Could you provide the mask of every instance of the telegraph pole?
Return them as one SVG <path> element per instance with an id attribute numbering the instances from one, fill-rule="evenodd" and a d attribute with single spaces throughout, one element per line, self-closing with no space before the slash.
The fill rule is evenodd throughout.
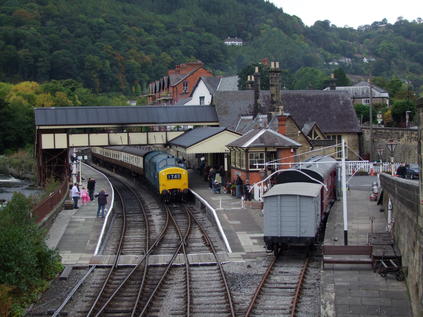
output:
<path id="1" fill-rule="evenodd" d="M 347 203 L 347 194 L 346 181 L 345 150 L 345 141 L 346 140 L 342 139 L 342 153 L 341 170 L 341 174 L 342 194 L 343 212 L 344 234 L 344 245 L 348 245 L 348 224 Z"/>

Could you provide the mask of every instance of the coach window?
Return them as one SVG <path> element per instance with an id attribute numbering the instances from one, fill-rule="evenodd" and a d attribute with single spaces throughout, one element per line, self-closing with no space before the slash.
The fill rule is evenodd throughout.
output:
<path id="1" fill-rule="evenodd" d="M 250 152 L 249 155 L 249 169 L 251 170 L 258 169 L 262 169 L 265 162 L 265 153 L 263 152 Z"/>

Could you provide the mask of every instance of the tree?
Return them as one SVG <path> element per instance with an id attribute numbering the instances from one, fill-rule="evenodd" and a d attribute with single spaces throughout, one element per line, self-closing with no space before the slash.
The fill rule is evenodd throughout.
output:
<path id="1" fill-rule="evenodd" d="M 303 67 L 296 72 L 294 76 L 293 89 L 316 89 L 320 90 L 324 88 L 325 74 L 318 69 L 310 67 Z"/>
<path id="2" fill-rule="evenodd" d="M 47 285 L 46 281 L 54 277 L 62 268 L 57 251 L 48 248 L 44 241 L 44 236 L 42 230 L 38 228 L 31 216 L 31 204 L 30 200 L 20 193 L 15 193 L 5 208 L 1 210 L 0 225 L 0 287 L 0 294 L 3 290 L 2 298 L 11 304 L 10 311 L 5 316 L 11 315 L 16 316 L 16 312 L 20 310 L 18 306 L 24 306 L 30 300 L 35 298 L 32 294 L 42 291 Z"/>
<path id="3" fill-rule="evenodd" d="M 410 122 L 414 118 L 416 111 L 416 104 L 408 100 L 400 100 L 395 102 L 394 103 L 392 107 L 392 117 L 394 122 L 396 126 L 405 126 L 405 122 L 406 114 L 407 111 L 410 111 L 409 118 Z"/>
<path id="4" fill-rule="evenodd" d="M 336 85 L 339 86 L 350 86 L 351 84 L 351 82 L 347 76 L 342 68 L 338 68 L 333 71 L 334 76 L 336 80 Z"/>
<path id="5" fill-rule="evenodd" d="M 248 76 L 254 75 L 255 71 L 255 68 L 258 67 L 260 75 L 260 89 L 264 90 L 268 90 L 269 88 L 269 67 L 266 65 L 258 63 L 254 63 L 249 65 L 245 67 L 238 73 L 239 81 L 238 85 L 241 90 L 249 89 L 247 87 L 248 83 L 247 80 Z"/>

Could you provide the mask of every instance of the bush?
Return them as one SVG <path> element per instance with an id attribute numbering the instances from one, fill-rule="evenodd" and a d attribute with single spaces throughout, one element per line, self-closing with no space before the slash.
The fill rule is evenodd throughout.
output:
<path id="1" fill-rule="evenodd" d="M 46 288 L 48 280 L 54 277 L 62 268 L 60 262 L 60 258 L 56 251 L 48 249 L 44 241 L 44 236 L 43 231 L 39 229 L 31 217 L 31 205 L 30 200 L 21 194 L 15 193 L 12 199 L 5 208 L 0 211 L 0 286 L 0 299 L 4 303 L 0 303 L 0 308 L 5 307 L 10 300 L 12 301 L 12 309 L 18 317 L 24 306 L 35 299 L 37 295 Z"/>
<path id="2" fill-rule="evenodd" d="M 36 162 L 30 149 L 22 149 L 15 152 L 9 154 L 5 156 L 0 156 L 0 174 L 9 174 L 19 178 L 24 178 L 32 180 L 36 179 L 35 178 L 35 170 Z"/>

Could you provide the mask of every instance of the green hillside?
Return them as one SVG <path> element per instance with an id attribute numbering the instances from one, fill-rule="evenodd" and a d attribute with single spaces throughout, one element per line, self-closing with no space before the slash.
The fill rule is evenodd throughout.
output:
<path id="1" fill-rule="evenodd" d="M 401 20 L 392 25 L 381 22 L 376 22 L 359 30 L 335 27 L 328 21 L 320 21 L 311 27 L 306 27 L 298 17 L 288 15 L 265 0 L 83 0 L 0 0 L 0 81 L 13 82 L 28 80 L 42 82 L 54 79 L 74 79 L 97 92 L 119 91 L 126 93 L 164 75 L 166 70 L 186 61 L 199 59 L 216 74 L 235 74 L 247 65 L 266 57 L 272 60 L 279 60 L 286 74 L 286 87 L 292 87 L 289 77 L 302 67 L 314 67 L 326 73 L 341 66 L 349 74 L 366 75 L 370 70 L 374 75 L 388 77 L 396 76 L 405 80 L 411 80 L 416 88 L 423 85 L 423 23 Z M 229 36 L 242 38 L 247 44 L 241 47 L 227 47 L 222 41 Z M 374 61 L 367 64 L 363 63 L 363 55 Z"/>

